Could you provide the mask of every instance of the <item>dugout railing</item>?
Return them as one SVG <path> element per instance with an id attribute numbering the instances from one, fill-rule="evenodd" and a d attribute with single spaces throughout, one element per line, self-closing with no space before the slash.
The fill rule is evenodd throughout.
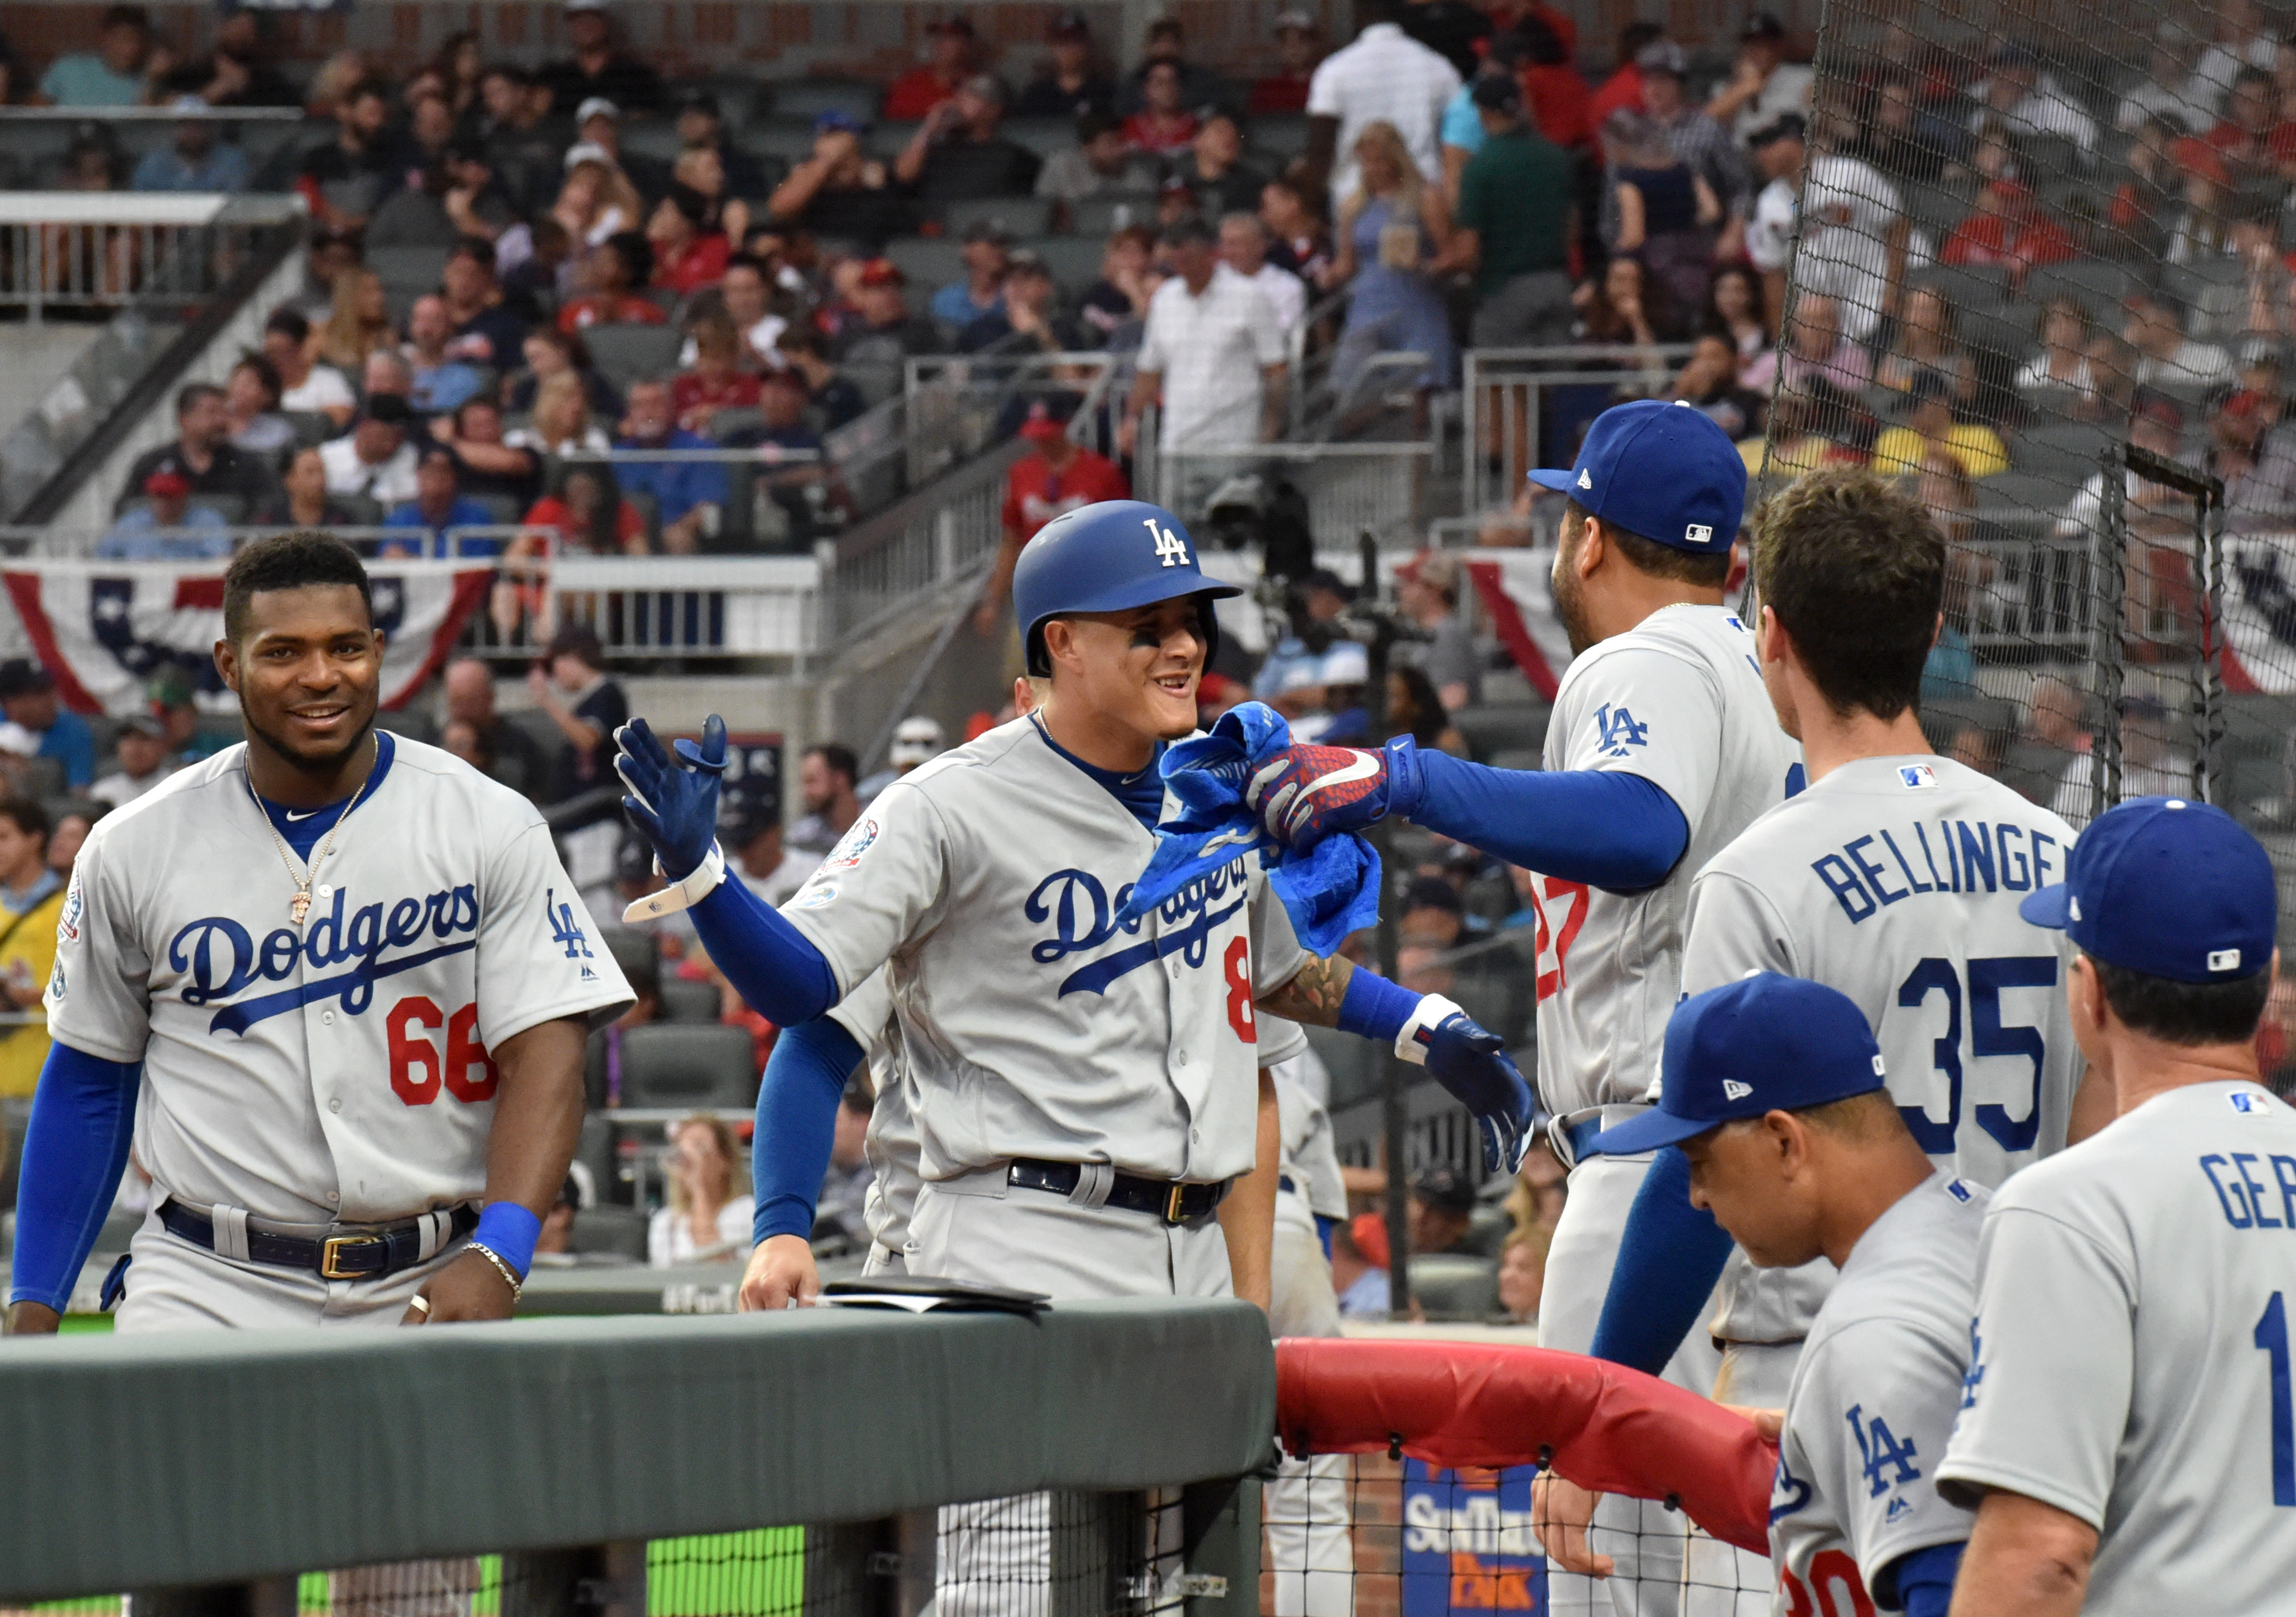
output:
<path id="1" fill-rule="evenodd" d="M 545 1319 L 482 1327 L 193 1333 L 9 1341 L 0 1358 L 0 1606 L 59 1599 L 109 1612 L 131 1590 L 135 1613 L 345 1612 L 685 1613 L 846 1613 L 909 1617 L 928 1599 L 1039 1617 L 1250 1617 L 1259 1603 L 1259 1472 L 1272 1461 L 1276 1388 L 1265 1316 L 1237 1302 L 1153 1301 L 1062 1304 L 1031 1317 L 830 1308 L 727 1317 Z"/>

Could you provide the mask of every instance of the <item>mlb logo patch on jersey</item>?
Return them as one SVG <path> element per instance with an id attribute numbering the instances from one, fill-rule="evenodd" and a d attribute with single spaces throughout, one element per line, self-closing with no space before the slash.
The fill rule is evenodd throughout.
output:
<path id="1" fill-rule="evenodd" d="M 873 819 L 865 817 L 851 827 L 821 866 L 823 870 L 848 869 L 855 867 L 878 838 L 881 828 Z"/>
<path id="2" fill-rule="evenodd" d="M 2267 1112 L 2267 1107 L 2265 1096 L 2251 1091 L 2236 1091 L 2227 1096 L 2229 1103 L 2234 1112 L 2246 1115 L 2260 1115 Z"/>
<path id="3" fill-rule="evenodd" d="M 1972 1200 L 1972 1194 L 1966 1183 L 1958 1178 L 1946 1182 L 1945 1190 L 1957 1201 L 1967 1203 Z"/>
<path id="4" fill-rule="evenodd" d="M 1902 784 L 1906 789 L 1928 789 L 1936 787 L 1938 783 L 1934 768 L 1927 765 L 1900 766 L 1898 772 Z"/>

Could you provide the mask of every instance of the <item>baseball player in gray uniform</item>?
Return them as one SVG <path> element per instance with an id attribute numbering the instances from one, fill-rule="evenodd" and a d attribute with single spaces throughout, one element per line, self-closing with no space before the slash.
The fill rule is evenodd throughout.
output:
<path id="1" fill-rule="evenodd" d="M 134 1240 L 119 1328 L 406 1323 L 507 1317 L 518 1296 L 541 1223 L 565 1181 L 581 1118 L 586 1031 L 633 997 L 569 882 L 541 817 L 525 800 L 445 752 L 373 729 L 382 638 L 364 568 L 339 540 L 300 533 L 249 546 L 227 571 L 217 668 L 239 697 L 249 740 L 183 772 L 92 833 L 75 866 L 45 1002 L 55 1047 L 44 1076 L 26 1153 L 10 1323 L 15 1329 L 53 1329 L 117 1184 L 130 1140 L 153 1182 L 153 1211 Z"/>
<path id="2" fill-rule="evenodd" d="M 1679 995 L 1684 914 L 1691 875 L 1799 784 L 1799 749 L 1777 724 L 1754 661 L 1754 637 L 1721 603 L 1744 499 L 1745 466 L 1718 427 L 1689 407 L 1646 402 L 1617 406 L 1597 418 L 1572 471 L 1533 472 L 1533 480 L 1570 497 L 1554 568 L 1555 602 L 1576 654 L 1556 698 L 1539 771 L 1492 770 L 1391 741 L 1382 754 L 1302 746 L 1265 775 L 1265 820 L 1298 847 L 1392 813 L 1536 872 L 1538 1087 L 1557 1153 L 1570 1168 L 1568 1199 L 1549 1256 L 1539 1319 L 1541 1345 L 1584 1352 L 1592 1343 L 1620 1236 L 1649 1157 L 1590 1157 L 1582 1147 L 1601 1129 L 1647 1107 L 1667 1020 Z M 1680 1526 L 1659 1507 L 1618 1499 L 1606 1506 L 1632 1543 Z M 1549 1580 L 1557 1613 L 1585 1612 L 1598 1596 L 1584 1577 L 1558 1572 Z M 1702 1342 L 1685 1346 L 1669 1372 L 1701 1392 L 1710 1389 L 1714 1359 Z M 1660 1574 L 1645 1568 L 1621 1581 L 1646 1587 Z"/>
<path id="3" fill-rule="evenodd" d="M 2109 811 L 2085 828 L 2063 882 L 2028 896 L 2028 918 L 2066 929 L 2079 952 L 2069 987 L 2071 1026 L 2092 1065 L 2112 1081 L 2118 1115 L 2093 1137 L 2021 1172 L 1995 1194 L 1981 1231 L 1970 1365 L 1938 1483 L 1978 1513 L 1956 1588 L 1956 1612 L 2038 1617 L 2284 1614 L 2296 1600 L 2296 1413 L 2292 1413 L 2291 1312 L 2296 1302 L 2296 1113 L 2260 1085 L 2254 1034 L 2277 970 L 2276 873 L 2262 846 L 2220 809 L 2177 798 L 2139 798 Z"/>
<path id="4" fill-rule="evenodd" d="M 1762 971 L 1812 979 L 1844 992 L 1866 1014 L 1889 1066 L 1888 1084 L 1915 1138 L 1941 1170 L 1988 1186 L 2066 1143 L 2084 1063 L 2068 1025 L 2062 990 L 2071 947 L 2017 913 L 2025 894 L 2061 877 L 2073 830 L 2001 784 L 1930 751 L 1916 712 L 1923 664 L 1939 627 L 1946 565 L 1945 541 L 1920 503 L 1861 469 L 1826 469 L 1803 477 L 1768 505 L 1755 545 L 1759 659 L 1781 726 L 1804 745 L 1808 788 L 1766 814 L 1700 870 L 1690 888 L 1681 987 L 1693 996 Z M 1714 1395 L 1726 1402 L 1774 1408 L 1784 1403 L 1797 1354 L 1836 1271 L 1823 1256 L 1794 1269 L 1755 1265 L 1691 1205 L 1683 1156 L 1663 1152 L 1638 1194 L 1593 1352 L 1656 1374 L 1695 1325 L 1724 1345 Z M 1738 1553 L 1700 1539 L 1693 1583 L 1752 1587 L 1762 1570 L 1748 1556 L 1734 1579 L 1720 1560 Z M 1721 1307 L 1707 1308 L 1718 1273 Z"/>
<path id="5" fill-rule="evenodd" d="M 1786 1270 L 1823 1259 L 1841 1276 L 1818 1311 L 1786 1393 L 1770 1515 L 1776 1597 L 1758 1603 L 1784 1617 L 1902 1608 L 1915 1617 L 1944 1617 L 1972 1514 L 1938 1493 L 1933 1477 L 1967 1370 L 1967 1322 L 1985 1190 L 1936 1172 L 1884 1083 L 1885 1063 L 1862 1008 L 1839 990 L 1803 979 L 1759 972 L 1687 997 L 1669 1023 L 1661 1104 L 1598 1139 L 1603 1148 L 1637 1151 L 1677 1145 L 1689 1161 L 1691 1200 L 1712 1212 L 1755 1265 Z"/>

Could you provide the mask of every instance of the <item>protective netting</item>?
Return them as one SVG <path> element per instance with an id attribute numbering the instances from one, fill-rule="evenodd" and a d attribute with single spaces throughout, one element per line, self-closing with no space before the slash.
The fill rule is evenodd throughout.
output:
<path id="1" fill-rule="evenodd" d="M 2279 44 L 2246 0 L 2211 8 L 2200 34 L 2149 5 L 2012 3 L 1973 12 L 1890 0 L 1830 0 L 1822 25 L 1806 153 L 1787 130 L 1756 151 L 1771 176 L 1752 237 L 1771 232 L 1790 283 L 1762 480 L 1767 491 L 1828 459 L 1858 459 L 1913 483 L 1953 543 L 1945 631 L 1924 677 L 1923 716 L 1934 743 L 2081 825 L 2103 804 L 2141 792 L 2196 794 L 2224 804 L 2264 837 L 2283 875 L 2284 914 L 2296 897 L 2296 425 L 2284 424 L 2292 280 L 2284 221 L 2296 164 L 2296 47 Z"/>

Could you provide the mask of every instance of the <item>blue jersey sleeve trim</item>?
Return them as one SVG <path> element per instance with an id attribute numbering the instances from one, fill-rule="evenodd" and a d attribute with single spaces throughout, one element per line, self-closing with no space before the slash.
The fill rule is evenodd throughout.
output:
<path id="1" fill-rule="evenodd" d="M 742 882 L 728 876 L 691 908 L 696 930 L 713 963 L 752 1008 L 785 1030 L 813 1020 L 837 1002 L 840 997 L 832 969 L 818 949 L 783 916 L 754 895 Z"/>
<path id="2" fill-rule="evenodd" d="M 143 1064 L 108 1062 L 59 1042 L 52 1046 L 37 1086 L 23 1152 L 20 1179 L 11 1301 L 31 1301 L 62 1312 L 109 1211 L 127 1159 Z"/>
<path id="3" fill-rule="evenodd" d="M 1679 1147 L 1667 1147 L 1657 1153 L 1631 1207 L 1590 1352 L 1591 1356 L 1659 1375 L 1695 1325 L 1734 1244 L 1710 1215 L 1689 1202 L 1689 1161 Z"/>
<path id="4" fill-rule="evenodd" d="M 754 1242 L 783 1235 L 810 1236 L 820 1188 L 830 1166 L 837 1112 L 848 1078 L 863 1056 L 862 1047 L 840 1024 L 825 1017 L 785 1028 L 777 1038 L 759 1086 L 753 1144 Z"/>
<path id="5" fill-rule="evenodd" d="M 1496 769 L 1421 748 L 1415 754 L 1421 781 L 1416 802 L 1407 810 L 1411 822 L 1540 874 L 1619 892 L 1654 887 L 1670 874 L 1686 851 L 1690 828 L 1682 809 L 1660 786 L 1625 771 Z"/>
<path id="6" fill-rule="evenodd" d="M 1947 1617 L 1957 1572 L 1965 1547 L 1965 1541 L 1932 1546 L 1906 1554 L 1881 1571 L 1872 1592 L 1878 1605 L 1886 1609 L 1902 1609 L 1910 1617 Z"/>

